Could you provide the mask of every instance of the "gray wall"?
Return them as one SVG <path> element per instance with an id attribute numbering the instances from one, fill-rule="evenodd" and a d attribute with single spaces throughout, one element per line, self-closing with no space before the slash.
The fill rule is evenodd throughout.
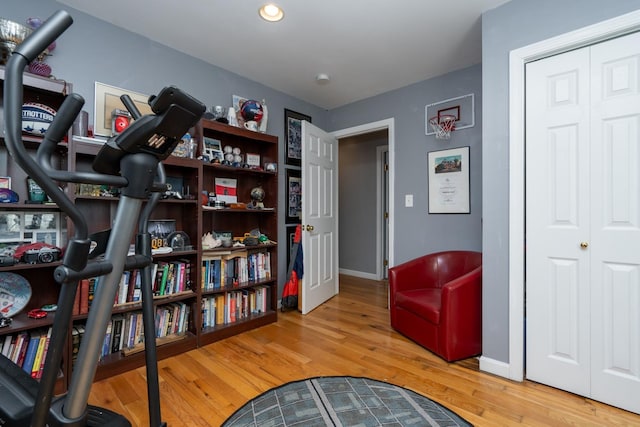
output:
<path id="1" fill-rule="evenodd" d="M 508 364 L 509 334 L 508 311 L 509 289 L 507 260 L 509 256 L 508 235 L 509 149 L 508 126 L 509 86 L 509 51 L 638 9 L 640 5 L 640 0 L 617 0 L 604 2 L 600 0 L 514 0 L 498 8 L 487 12 L 483 16 L 483 43 L 482 84 L 484 100 L 482 109 L 484 113 L 483 132 L 484 149 L 482 157 L 483 171 L 483 256 L 483 356 Z M 523 250 L 524 246 L 513 250 Z"/>
<path id="2" fill-rule="evenodd" d="M 83 96 L 86 102 L 84 109 L 89 112 L 92 124 L 94 107 L 94 82 L 99 82 L 146 94 L 154 94 L 167 85 L 174 85 L 190 93 L 210 107 L 214 105 L 231 105 L 233 94 L 266 101 L 269 113 L 267 132 L 279 137 L 280 143 L 279 155 L 281 165 L 284 159 L 283 141 L 284 137 L 284 107 L 311 116 L 314 123 L 323 128 L 326 114 L 322 109 L 182 53 L 58 3 L 53 0 L 3 0 L 0 15 L 4 18 L 23 23 L 30 17 L 46 18 L 59 9 L 68 10 L 75 22 L 58 40 L 54 54 L 47 59 L 54 76 L 73 83 L 73 91 Z M 279 268 L 280 288 L 286 277 L 286 245 L 280 245 L 279 250 Z M 279 211 L 284 213 L 284 168 L 280 168 Z M 283 222 L 276 237 L 278 241 L 285 242 Z"/>
<path id="3" fill-rule="evenodd" d="M 375 276 L 378 262 L 376 258 L 376 237 L 381 230 L 377 229 L 377 214 L 380 207 L 377 202 L 377 146 L 388 145 L 387 129 L 376 132 L 340 139 L 339 147 L 339 265 L 341 270 L 346 270 Z"/>
<path id="4" fill-rule="evenodd" d="M 395 253 L 394 263 L 398 264 L 423 254 L 448 249 L 481 250 L 482 202 L 481 180 L 483 167 L 481 163 L 482 145 L 481 133 L 482 116 L 481 65 L 471 67 L 418 83 L 357 102 L 329 111 L 326 131 L 334 131 L 395 117 L 395 164 L 391 165 L 391 172 L 395 174 L 395 186 L 394 217 L 390 218 L 396 228 L 391 250 Z M 428 214 L 427 153 L 431 151 L 470 145 L 471 168 L 470 173 L 470 214 L 444 215 Z M 475 93 L 476 127 L 454 132 L 449 141 L 436 140 L 433 135 L 425 136 L 425 105 L 469 93 Z M 404 194 L 414 194 L 414 208 L 404 208 Z"/>

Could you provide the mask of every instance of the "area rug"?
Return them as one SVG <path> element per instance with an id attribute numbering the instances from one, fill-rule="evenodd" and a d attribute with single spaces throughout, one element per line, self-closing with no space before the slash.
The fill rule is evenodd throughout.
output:
<path id="1" fill-rule="evenodd" d="M 333 426 L 337 427 L 412 426 L 472 426 L 468 422 L 451 411 L 419 394 L 395 385 L 371 379 L 352 377 L 318 377 L 289 383 L 270 390 L 251 400 L 225 421 L 222 427 L 292 427 L 316 427 Z"/>

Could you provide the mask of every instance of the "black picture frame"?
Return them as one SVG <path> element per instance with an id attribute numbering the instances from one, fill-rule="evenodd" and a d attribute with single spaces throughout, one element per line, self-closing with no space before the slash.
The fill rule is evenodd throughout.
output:
<path id="1" fill-rule="evenodd" d="M 286 179 L 285 183 L 286 197 L 286 203 L 285 222 L 297 224 L 301 223 L 302 209 L 302 188 L 301 171 L 294 169 L 286 169 Z"/>
<path id="2" fill-rule="evenodd" d="M 297 225 L 288 225 L 286 227 L 287 249 L 287 258 L 286 256 L 287 264 L 286 262 L 287 268 L 288 268 L 291 262 L 291 252 L 293 245 L 296 229 Z"/>
<path id="3" fill-rule="evenodd" d="M 284 108 L 284 126 L 286 146 L 285 155 L 285 164 L 296 166 L 301 166 L 302 141 L 301 140 L 301 123 L 304 119 L 310 123 L 312 122 L 312 117 Z"/>

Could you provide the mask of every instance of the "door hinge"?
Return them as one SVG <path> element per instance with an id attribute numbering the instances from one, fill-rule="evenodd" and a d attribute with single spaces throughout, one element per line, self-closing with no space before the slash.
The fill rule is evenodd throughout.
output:
<path id="1" fill-rule="evenodd" d="M 383 262 L 383 264 L 386 268 L 388 265 L 388 261 L 386 258 Z"/>
<path id="2" fill-rule="evenodd" d="M 386 162 L 384 165 L 384 171 L 387 172 L 388 172 L 389 168 L 389 166 Z"/>
<path id="3" fill-rule="evenodd" d="M 385 212 L 384 214 L 384 218 L 387 219 L 389 218 L 389 216 L 388 212 Z"/>

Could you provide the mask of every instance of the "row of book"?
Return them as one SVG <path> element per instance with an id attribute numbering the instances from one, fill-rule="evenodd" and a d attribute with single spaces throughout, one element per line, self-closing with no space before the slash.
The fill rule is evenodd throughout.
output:
<path id="1" fill-rule="evenodd" d="M 143 315 L 141 309 L 127 313 L 114 315 L 110 320 L 106 329 L 100 357 L 103 358 L 108 355 L 132 348 L 144 342 L 144 336 Z M 188 330 L 189 326 L 191 309 L 189 305 L 183 302 L 177 302 L 157 307 L 155 315 L 155 325 L 157 337 L 164 337 L 172 335 L 183 335 Z M 72 331 L 72 364 L 74 364 L 78 353 L 85 330 L 85 324 L 75 324 Z"/>
<path id="2" fill-rule="evenodd" d="M 4 336 L 1 350 L 3 355 L 19 366 L 32 377 L 36 379 L 41 379 L 45 358 L 47 353 L 52 329 L 51 328 L 45 329 L 40 329 Z"/>
<path id="3" fill-rule="evenodd" d="M 152 267 L 152 288 L 154 296 L 165 296 L 185 291 L 191 289 L 191 281 L 190 277 L 191 265 L 188 260 L 178 260 L 176 261 L 165 261 L 154 263 Z M 136 270 L 123 272 L 114 301 L 114 305 L 118 305 L 142 301 L 141 287 L 142 271 Z M 87 314 L 93 300 L 96 288 L 99 284 L 99 278 L 81 279 L 76 296 L 73 314 L 78 315 Z"/>
<path id="4" fill-rule="evenodd" d="M 269 252 L 255 252 L 250 254 L 246 251 L 239 251 L 226 254 L 207 255 L 203 260 L 202 265 L 202 275 L 201 288 L 206 291 L 223 288 L 226 286 L 233 286 L 243 283 L 249 283 L 267 279 L 271 277 L 271 257 Z"/>
<path id="5" fill-rule="evenodd" d="M 227 292 L 202 298 L 202 309 L 203 329 L 214 326 L 230 324 L 267 311 L 270 305 L 270 287 L 265 285 L 261 285 L 253 288 Z"/>

